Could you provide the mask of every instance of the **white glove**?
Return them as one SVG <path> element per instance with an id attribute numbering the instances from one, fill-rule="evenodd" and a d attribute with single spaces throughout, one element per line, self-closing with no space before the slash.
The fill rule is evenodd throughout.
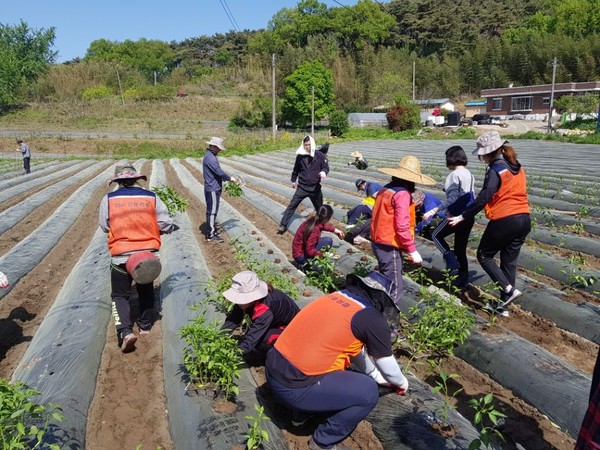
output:
<path id="1" fill-rule="evenodd" d="M 464 217 L 461 215 L 453 217 L 447 219 L 447 220 L 450 225 L 451 226 L 455 226 L 461 222 L 464 221 Z"/>
<path id="2" fill-rule="evenodd" d="M 414 252 L 409 253 L 409 258 L 413 263 L 418 264 L 422 263 L 424 261 L 418 251 L 414 251 Z"/>
<path id="3" fill-rule="evenodd" d="M 319 174 L 321 179 L 325 179 L 327 175 L 324 171 L 321 171 Z"/>
<path id="4" fill-rule="evenodd" d="M 433 209 L 427 212 L 423 215 L 423 220 L 426 221 L 430 220 L 438 212 L 438 208 L 433 208 Z"/>
<path id="5" fill-rule="evenodd" d="M 0 273 L 0 288 L 5 288 L 9 286 L 8 280 L 5 274 L 1 272 Z"/>
<path id="6" fill-rule="evenodd" d="M 343 231 L 339 230 L 340 229 L 335 228 L 334 232 L 338 237 L 343 239 L 344 238 L 344 234 Z"/>
<path id="7" fill-rule="evenodd" d="M 295 189 L 297 186 L 296 182 L 292 182 L 291 185 L 291 187 Z"/>
<path id="8" fill-rule="evenodd" d="M 231 182 L 236 183 L 238 180 L 233 176 L 231 176 L 230 179 Z"/>

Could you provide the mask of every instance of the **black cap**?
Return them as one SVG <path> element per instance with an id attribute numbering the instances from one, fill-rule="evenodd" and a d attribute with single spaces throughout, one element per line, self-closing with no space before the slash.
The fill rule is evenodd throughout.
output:
<path id="1" fill-rule="evenodd" d="M 366 183 L 366 180 L 358 178 L 355 183 L 358 192 L 359 191 L 361 190 L 360 187 L 363 183 Z"/>

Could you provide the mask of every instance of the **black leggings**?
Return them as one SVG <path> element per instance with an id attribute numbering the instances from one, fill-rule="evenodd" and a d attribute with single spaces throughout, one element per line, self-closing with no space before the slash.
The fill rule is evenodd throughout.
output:
<path id="1" fill-rule="evenodd" d="M 494 282 L 498 283 L 503 293 L 508 285 L 515 286 L 516 276 L 517 260 L 522 246 L 531 229 L 531 220 L 529 214 L 518 214 L 495 220 L 490 220 L 481 239 L 477 252 L 477 258 L 482 267 L 488 275 Z M 493 257 L 500 251 L 500 266 L 497 265 Z"/>
<path id="2" fill-rule="evenodd" d="M 454 233 L 454 252 L 459 263 L 459 273 L 468 273 L 468 261 L 466 253 L 466 250 L 470 233 L 474 223 L 474 218 L 464 220 L 455 226 L 449 224 L 447 219 L 443 219 L 434 230 L 431 235 L 433 241 L 441 252 L 444 253 L 450 250 L 450 247 L 444 238 Z"/>

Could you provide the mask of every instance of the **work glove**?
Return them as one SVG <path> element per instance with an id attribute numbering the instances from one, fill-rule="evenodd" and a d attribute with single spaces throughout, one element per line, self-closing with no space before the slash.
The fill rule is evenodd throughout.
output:
<path id="1" fill-rule="evenodd" d="M 345 235 L 344 232 L 336 228 L 335 227 L 334 232 L 339 238 L 343 239 Z"/>
<path id="2" fill-rule="evenodd" d="M 0 273 L 0 288 L 5 288 L 9 286 L 8 280 L 5 274 L 1 272 Z"/>
<path id="3" fill-rule="evenodd" d="M 464 221 L 464 217 L 461 215 L 453 217 L 447 219 L 448 223 L 452 226 L 455 226 L 461 222 Z"/>
<path id="4" fill-rule="evenodd" d="M 439 209 L 438 208 L 434 208 L 424 214 L 423 215 L 423 221 L 428 221 L 436 215 Z"/>
<path id="5" fill-rule="evenodd" d="M 322 170 L 319 174 L 319 175 L 322 180 L 326 178 L 327 174 L 323 171 Z"/>
<path id="6" fill-rule="evenodd" d="M 239 181 L 233 176 L 231 176 L 230 179 L 231 182 L 236 183 Z"/>
<path id="7" fill-rule="evenodd" d="M 291 185 L 291 187 L 295 189 L 297 186 L 296 182 L 292 182 Z"/>
<path id="8" fill-rule="evenodd" d="M 423 260 L 421 256 L 418 251 L 414 250 L 416 251 L 409 253 L 409 260 L 414 263 L 416 264 L 420 264 L 424 261 Z"/>

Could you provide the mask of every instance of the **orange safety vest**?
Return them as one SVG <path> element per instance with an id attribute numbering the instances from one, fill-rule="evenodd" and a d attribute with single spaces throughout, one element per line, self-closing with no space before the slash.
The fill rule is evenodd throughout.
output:
<path id="1" fill-rule="evenodd" d="M 109 224 L 108 245 L 111 256 L 119 255 L 142 250 L 159 250 L 161 243 L 160 232 L 157 220 L 156 209 L 156 198 L 154 193 L 138 187 L 122 188 L 108 194 L 108 214 Z"/>
<path id="2" fill-rule="evenodd" d="M 320 375 L 334 371 L 345 370 L 350 364 L 350 357 L 355 356 L 361 352 L 364 344 L 355 337 L 351 330 L 351 320 L 356 313 L 365 308 L 363 304 L 340 292 L 335 292 L 318 298 L 305 307 L 299 312 L 285 329 L 275 344 L 275 348 L 292 364 L 304 374 L 308 376 Z"/>
<path id="3" fill-rule="evenodd" d="M 392 200 L 394 196 L 398 191 L 393 189 L 385 187 L 378 191 L 372 216 L 371 229 L 372 241 L 379 243 L 393 246 L 404 250 L 408 250 L 399 240 L 395 227 L 394 214 L 394 208 L 392 204 Z M 411 198 L 409 206 L 409 220 L 410 234 L 414 240 L 416 221 L 416 212 L 414 203 Z"/>
<path id="4" fill-rule="evenodd" d="M 485 211 L 486 217 L 490 220 L 494 220 L 513 215 L 526 213 L 529 214 L 530 212 L 526 190 L 526 175 L 523 168 L 515 175 L 508 169 L 503 166 L 496 165 L 491 167 L 491 170 L 496 170 L 500 178 L 501 182 L 500 188 L 492 197 L 485 207 Z"/>

